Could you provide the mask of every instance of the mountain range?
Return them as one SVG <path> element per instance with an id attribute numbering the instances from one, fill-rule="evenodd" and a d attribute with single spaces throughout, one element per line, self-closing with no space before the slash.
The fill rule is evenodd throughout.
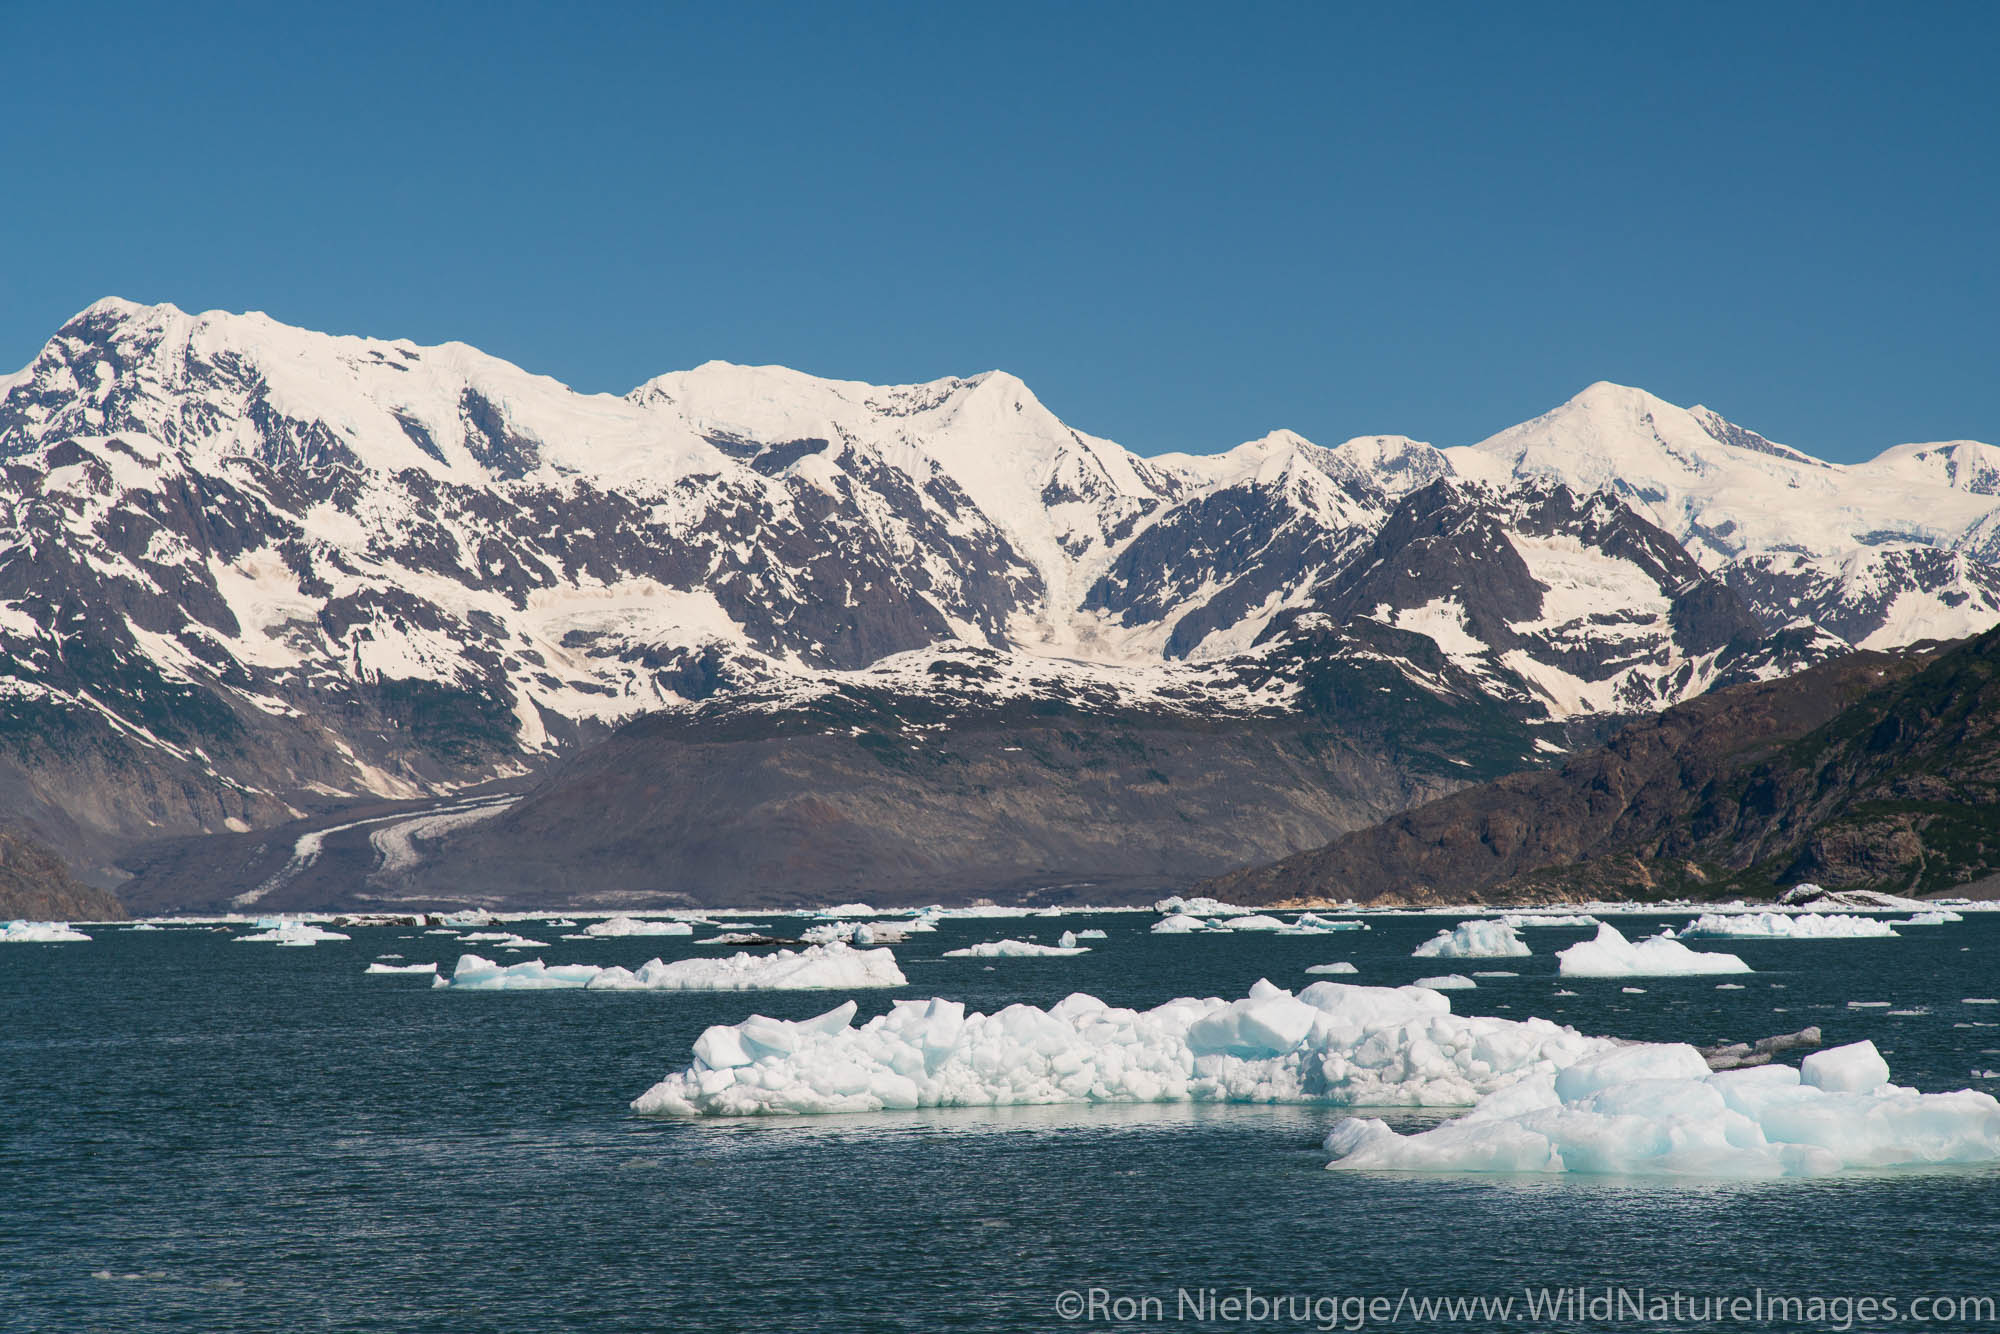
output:
<path id="1" fill-rule="evenodd" d="M 1543 416 L 1466 447 L 1371 435 L 1325 448 L 1282 430 L 1210 455 L 1142 454 L 1068 427 L 1006 373 L 884 387 L 716 362 L 652 379 L 623 396 L 582 394 L 469 348 L 313 334 L 267 318 L 104 300 L 75 316 L 0 391 L 0 816 L 130 902 L 151 907 L 433 900 L 732 902 L 870 891 L 886 896 L 1125 893 L 1286 856 L 1460 787 L 1594 746 L 1625 722 L 1736 682 L 1772 680 L 1844 654 L 1975 634 L 2000 619 L 2000 453 L 1975 441 L 1900 445 L 1858 466 L 1831 465 L 1697 408 L 1600 382 Z"/>

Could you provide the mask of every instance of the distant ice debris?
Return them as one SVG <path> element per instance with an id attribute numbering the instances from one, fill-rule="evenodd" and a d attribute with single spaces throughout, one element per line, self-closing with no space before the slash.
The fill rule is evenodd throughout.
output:
<path id="1" fill-rule="evenodd" d="M 460 935 L 459 940 L 470 943 L 489 943 L 504 949 L 549 948 L 548 943 L 530 939 L 514 933 L 504 932 L 477 932 Z"/>
<path id="2" fill-rule="evenodd" d="M 1447 997 L 1419 987 L 1375 988 L 1321 981 L 1293 994 L 1261 980 L 1242 1001 L 1178 999 L 1144 1012 L 1112 1007 L 1088 995 L 1074 994 L 1047 1010 L 1016 1003 L 989 1017 L 944 999 L 896 1001 L 889 1012 L 855 1028 L 853 1001 L 810 1021 L 789 1022 L 754 1016 L 740 1025 L 711 1027 L 695 1042 L 693 1064 L 656 1084 L 631 1104 L 639 1112 L 686 1116 L 730 1116 L 874 1111 L 891 1108 L 1133 1102 L 1323 1102 L 1343 1105 L 1464 1106 L 1530 1075 L 1548 1075 L 1585 1055 L 1617 1045 L 1537 1018 L 1523 1021 L 1453 1015 Z"/>
<path id="3" fill-rule="evenodd" d="M 1447 974 L 1443 975 L 1419 978 L 1412 984 L 1417 987 L 1435 990 L 1472 989 L 1478 985 L 1472 978 L 1458 974 Z"/>
<path id="4" fill-rule="evenodd" d="M 1329 963 L 1309 966 L 1303 971 L 1309 974 L 1332 975 L 1348 975 L 1357 974 L 1359 970 L 1355 964 L 1345 961 L 1338 961 Z"/>
<path id="5" fill-rule="evenodd" d="M 693 934 L 693 925 L 686 921 L 654 919 L 637 919 L 626 916 L 616 916 L 584 926 L 582 934 L 586 937 L 597 938 L 651 936 L 689 936 Z"/>
<path id="6" fill-rule="evenodd" d="M 368 965 L 363 971 L 367 974 L 390 975 L 435 975 L 439 966 L 435 963 L 411 964 L 392 964 L 376 962 Z"/>
<path id="7" fill-rule="evenodd" d="M 1675 934 L 1679 939 L 1772 939 L 1825 940 L 1894 937 L 1898 934 L 1890 922 L 1871 917 L 1843 914 L 1759 912 L 1742 914 L 1732 913 L 1702 914 Z"/>
<path id="8" fill-rule="evenodd" d="M 547 965 L 541 959 L 506 965 L 471 954 L 461 955 L 449 979 L 439 976 L 438 985 L 467 990 L 534 990 L 557 989 L 705 991 L 786 990 L 898 987 L 908 984 L 889 949 L 856 949 L 838 942 L 794 951 L 782 950 L 766 955 L 739 953 L 721 959 L 686 959 L 667 964 L 656 958 L 635 970 L 585 964 Z"/>
<path id="9" fill-rule="evenodd" d="M 1712 1074 L 1700 1053 L 1686 1044 L 1633 1044 L 1585 1055 L 1558 1072 L 1524 1078 L 1482 1100 L 1465 1116 L 1417 1134 L 1399 1135 L 1379 1119 L 1349 1119 L 1336 1126 L 1324 1142 L 1335 1169 L 1439 1172 L 1576 1173 L 1748 1178 L 1825 1175 L 1849 1169 L 2000 1161 L 2000 1101 L 1974 1090 L 1929 1094 L 1888 1084 L 1889 1068 L 1870 1042 L 1810 1054 L 1797 1069 L 1776 1064 Z"/>
<path id="10" fill-rule="evenodd" d="M 1521 912 L 1503 914 L 1499 920 L 1516 930 L 1531 927 L 1593 927 L 1600 924 L 1599 919 L 1588 915 Z"/>
<path id="11" fill-rule="evenodd" d="M 1015 957 L 1066 957 L 1088 952 L 1088 948 L 1072 944 L 1068 946 L 1052 946 L 1012 939 L 1004 939 L 999 941 L 979 943 L 965 948 L 945 951 L 943 957 L 988 958 Z M 1065 938 L 1074 940 L 1065 932 Z"/>
<path id="12" fill-rule="evenodd" d="M 1915 913 L 1906 920 L 1894 924 L 1902 926 L 1931 926 L 1963 921 L 1963 916 L 1958 912 L 1946 909 L 1931 909 Z"/>
<path id="13" fill-rule="evenodd" d="M 0 924 L 0 943 L 64 943 L 87 942 L 92 939 L 89 935 L 72 929 L 67 923 L 30 921 L 16 919 Z"/>
<path id="14" fill-rule="evenodd" d="M 1413 958 L 1478 958 L 1527 956 L 1533 952 L 1512 927 L 1503 921 L 1481 919 L 1462 922 L 1455 928 L 1443 931 L 1414 949 Z"/>
<path id="15" fill-rule="evenodd" d="M 1565 977 L 1634 977 L 1747 973 L 1753 970 L 1736 955 L 1695 951 L 1664 934 L 1633 943 L 1609 923 L 1601 923 L 1595 937 L 1558 951 L 1558 975 Z"/>
<path id="16" fill-rule="evenodd" d="M 268 928 L 259 932 L 235 937 L 235 943 L 270 943 L 282 946 L 314 946 L 321 942 L 350 940 L 351 936 L 322 928 L 311 923 L 261 919 L 255 924 Z"/>

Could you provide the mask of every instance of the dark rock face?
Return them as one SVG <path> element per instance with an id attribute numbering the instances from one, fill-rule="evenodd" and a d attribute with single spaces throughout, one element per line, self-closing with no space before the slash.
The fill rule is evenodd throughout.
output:
<path id="1" fill-rule="evenodd" d="M 2000 871 L 2000 631 L 1938 650 L 1853 655 L 1782 680 L 1721 690 L 1629 725 L 1604 749 L 1577 756 L 1556 770 L 1518 774 L 1458 792 L 1291 859 L 1209 880 L 1202 891 L 1257 902 L 1322 897 L 1430 901 L 1772 895 L 1796 881 L 1911 895 L 1949 891 Z"/>
<path id="2" fill-rule="evenodd" d="M 73 877 L 62 859 L 46 847 L 16 833 L 0 832 L 0 919 L 59 921 L 123 920 L 127 912 L 113 894 L 83 885 Z"/>

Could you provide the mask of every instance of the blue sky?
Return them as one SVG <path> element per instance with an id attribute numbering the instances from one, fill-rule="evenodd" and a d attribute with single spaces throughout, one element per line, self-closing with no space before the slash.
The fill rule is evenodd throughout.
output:
<path id="1" fill-rule="evenodd" d="M 2000 438 L 2000 82 L 1991 75 L 2000 5 L 1483 5 L 1172 5 L 537 6 L 439 3 L 411 6 L 1 6 L 0 365 L 21 366 L 65 317 L 100 295 L 267 312 L 308 327 L 434 342 L 458 338 L 584 389 L 622 391 L 653 374 L 717 357 L 885 382 L 1008 368 L 1073 424 L 1142 450 L 1220 448 L 1283 425 L 1325 442 L 1376 431 L 1462 444 L 1535 414 L 1600 377 L 1711 406 L 1776 438 L 1846 461 L 1906 439 Z"/>

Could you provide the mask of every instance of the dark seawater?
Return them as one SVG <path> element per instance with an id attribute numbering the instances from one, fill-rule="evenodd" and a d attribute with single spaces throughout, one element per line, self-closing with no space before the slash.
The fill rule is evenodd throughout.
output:
<path id="1" fill-rule="evenodd" d="M 1379 1176 L 1326 1172 L 1319 1142 L 1337 1109 L 1225 1106 L 935 1112 L 733 1123 L 648 1121 L 626 1103 L 688 1057 L 702 1028 L 758 1012 L 798 1019 L 831 1007 L 842 994 L 451 993 L 418 978 L 362 975 L 380 953 L 451 963 L 466 945 L 397 928 L 307 949 L 241 944 L 213 931 L 94 928 L 90 945 L 0 945 L 0 1329 L 41 1331 L 1018 1330 L 1077 1328 L 1837 1329 L 1841 1319 L 1740 1321 L 1419 1319 L 1406 1303 L 1421 1296 L 1515 1296 L 1527 1285 L 1809 1297 L 2000 1296 L 2000 1173 L 1956 1170 L 1775 1183 Z M 1322 937 L 1151 937 L 1151 915 L 951 922 L 896 949 L 912 988 L 860 995 L 864 1019 L 898 996 L 949 995 L 984 1010 L 1087 990 L 1119 1005 L 1150 1006 L 1177 994 L 1239 996 L 1261 975 L 1296 988 L 1307 964 L 1352 958 L 1366 984 L 1486 967 L 1523 973 L 1450 995 L 1458 1011 L 1557 1018 L 1591 1032 L 1707 1043 L 1823 1025 L 1832 1043 L 1873 1037 L 1903 1084 L 1999 1089 L 2000 1027 L 2000 1009 L 1958 1003 L 2000 993 L 2000 917 L 1977 917 L 1886 941 L 1725 944 L 1759 969 L 1742 991 L 1716 991 L 1716 979 L 1557 982 L 1552 952 L 1587 931 L 1531 929 L 1532 959 L 1415 961 L 1409 950 L 1453 918 L 1375 918 L 1373 931 Z M 947 947 L 1091 925 L 1112 935 L 1077 959 L 940 959 Z M 548 961 L 636 964 L 699 952 L 685 938 L 556 943 Z M 1204 1321 L 1177 1303 L 1177 1290 L 1243 1290 L 1322 1305 Z M 1063 1321 L 1058 1297 L 1095 1288 L 1130 1304 Z M 1378 1296 L 1406 1302 L 1398 1318 L 1326 1302 Z M 1911 1017 L 1846 1007 L 1857 998 L 1928 1011 Z M 1929 1328 L 2000 1329 L 1973 1316 Z"/>

